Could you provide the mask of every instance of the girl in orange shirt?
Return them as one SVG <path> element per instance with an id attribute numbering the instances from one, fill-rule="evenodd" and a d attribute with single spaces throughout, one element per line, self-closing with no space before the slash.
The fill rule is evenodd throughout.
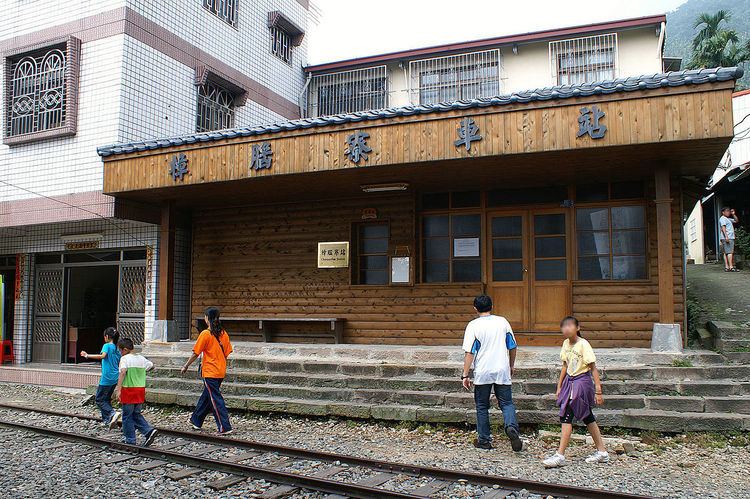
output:
<path id="1" fill-rule="evenodd" d="M 222 327 L 219 309 L 215 307 L 208 307 L 205 312 L 205 321 L 209 328 L 201 332 L 194 346 L 192 355 L 181 369 L 183 374 L 187 371 L 190 365 L 202 354 L 202 364 L 200 370 L 204 388 L 193 413 L 189 419 L 193 429 L 197 430 L 201 429 L 206 416 L 211 412 L 214 416 L 219 434 L 225 435 L 232 432 L 227 409 L 220 388 L 226 373 L 226 360 L 232 351 L 232 347 L 228 334 Z"/>

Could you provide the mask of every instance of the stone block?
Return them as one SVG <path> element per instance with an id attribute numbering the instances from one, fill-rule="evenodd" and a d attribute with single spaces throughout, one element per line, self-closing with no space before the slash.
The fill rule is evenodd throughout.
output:
<path id="1" fill-rule="evenodd" d="M 179 342 L 179 332 L 176 321 L 172 320 L 155 320 L 152 329 L 150 337 L 145 340 L 148 342 Z"/>
<path id="2" fill-rule="evenodd" d="M 651 346 L 652 352 L 667 353 L 682 353 L 683 347 L 683 340 L 680 331 L 680 324 L 664 324 L 656 323 L 653 327 Z"/>
<path id="3" fill-rule="evenodd" d="M 158 403 L 161 404 L 173 405 L 177 405 L 178 398 L 178 394 L 174 392 L 161 391 L 158 395 Z"/>
<path id="4" fill-rule="evenodd" d="M 328 411 L 329 415 L 350 418 L 357 418 L 366 419 L 371 417 L 371 406 L 367 404 L 350 403 L 342 402 L 331 402 L 327 404 Z"/>
<path id="5" fill-rule="evenodd" d="M 446 394 L 444 402 L 445 406 L 451 408 L 455 408 L 472 409 L 475 407 L 475 403 L 472 394 L 468 393 L 450 393 Z"/>
<path id="6" fill-rule="evenodd" d="M 716 348 L 722 352 L 728 352 L 741 351 L 745 349 L 750 348 L 750 339 L 733 339 L 717 338 L 715 341 Z"/>
<path id="7" fill-rule="evenodd" d="M 303 371 L 303 362 L 281 361 L 271 360 L 273 361 L 266 361 L 265 366 L 268 371 L 275 372 L 288 372 L 295 373 Z"/>
<path id="8" fill-rule="evenodd" d="M 445 394 L 437 392 L 402 391 L 399 391 L 392 394 L 390 400 L 397 403 L 405 405 L 416 405 L 429 406 L 442 405 L 445 400 Z"/>
<path id="9" fill-rule="evenodd" d="M 245 410 L 247 407 L 246 399 L 241 397 L 230 396 L 232 397 L 224 397 L 227 408 L 232 409 L 241 410 Z"/>
<path id="10" fill-rule="evenodd" d="M 522 385 L 524 393 L 528 394 L 545 395 L 550 393 L 554 394 L 556 390 L 556 383 L 551 381 L 524 381 Z"/>
<path id="11" fill-rule="evenodd" d="M 327 403 L 323 401 L 302 400 L 294 399 L 292 400 L 288 400 L 286 404 L 286 412 L 292 414 L 318 416 L 324 416 L 328 414 Z"/>
<path id="12" fill-rule="evenodd" d="M 374 376 L 376 377 L 381 375 L 381 366 L 376 365 L 358 364 L 344 364 L 339 367 L 339 372 L 346 375 L 351 375 Z"/>
<path id="13" fill-rule="evenodd" d="M 384 420 L 407 421 L 416 421 L 417 406 L 378 405 L 373 405 L 371 408 L 371 416 L 376 419 Z"/>
<path id="14" fill-rule="evenodd" d="M 672 433 L 691 431 L 709 431 L 716 432 L 741 430 L 746 422 L 747 416 L 711 413 L 694 413 L 641 410 L 627 411 L 622 418 L 622 425 L 631 428 Z"/>
<path id="15" fill-rule="evenodd" d="M 446 423 L 459 423 L 466 422 L 466 411 L 462 409 L 432 408 L 425 408 L 419 407 L 416 412 L 416 421 L 425 422 L 437 423 L 441 422 Z"/>
<path id="16" fill-rule="evenodd" d="M 378 368 L 378 372 L 377 376 L 381 376 L 386 378 L 390 378 L 408 376 L 412 376 L 418 373 L 418 366 L 404 365 L 379 365 Z"/>
<path id="17" fill-rule="evenodd" d="M 750 330 L 747 326 L 743 327 L 726 321 L 708 321 L 707 326 L 710 331 L 717 339 L 728 340 L 750 340 Z"/>
<path id="18" fill-rule="evenodd" d="M 736 383 L 724 380 L 714 380 L 710 381 L 699 381 L 691 382 L 687 381 L 677 383 L 677 387 L 680 394 L 684 395 L 703 396 L 726 396 L 740 394 L 740 386 Z"/>
<path id="19" fill-rule="evenodd" d="M 457 366 L 458 367 L 442 366 L 429 366 L 421 368 L 421 372 L 428 375 L 443 378 L 449 378 L 460 379 L 462 372 L 462 368 Z"/>
<path id="20" fill-rule="evenodd" d="M 653 397 L 646 397 L 646 408 L 653 410 L 684 412 L 704 412 L 704 400 L 702 397 L 680 396 L 655 396 Z"/>
<path id="21" fill-rule="evenodd" d="M 642 367 L 635 367 L 631 368 L 625 367 L 618 367 L 614 368 L 605 368 L 601 370 L 602 380 L 648 380 L 653 379 L 654 373 L 653 369 Z"/>
<path id="22" fill-rule="evenodd" d="M 728 413 L 750 415 L 750 397 L 747 396 L 743 397 L 710 397 L 705 399 L 705 412 Z"/>
<path id="23" fill-rule="evenodd" d="M 746 352 L 724 352 L 725 357 L 731 362 L 735 363 L 750 364 L 750 351 Z"/>
<path id="24" fill-rule="evenodd" d="M 262 412 L 285 412 L 287 401 L 289 399 L 277 398 L 266 398 L 252 397 L 246 399 L 246 406 L 249 411 Z"/>
<path id="25" fill-rule="evenodd" d="M 334 374 L 338 372 L 339 364 L 335 363 L 321 362 L 305 362 L 301 364 L 302 368 L 300 370 L 311 373 Z M 288 371 L 291 372 L 299 372 L 297 371 Z"/>

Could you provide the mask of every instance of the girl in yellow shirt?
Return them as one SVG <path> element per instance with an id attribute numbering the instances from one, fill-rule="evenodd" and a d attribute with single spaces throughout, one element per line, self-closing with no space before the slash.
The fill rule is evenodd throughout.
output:
<path id="1" fill-rule="evenodd" d="M 560 353 L 562 368 L 558 382 L 556 395 L 561 425 L 561 438 L 558 452 L 543 461 L 544 466 L 549 468 L 563 466 L 566 462 L 565 454 L 572 432 L 572 424 L 574 419 L 584 422 L 598 450 L 585 459 L 587 463 L 609 462 L 609 457 L 592 411 L 593 406 L 603 404 L 602 391 L 599 373 L 596 367 L 596 357 L 588 341 L 581 337 L 578 319 L 569 315 L 560 322 L 561 334 L 565 338 Z"/>

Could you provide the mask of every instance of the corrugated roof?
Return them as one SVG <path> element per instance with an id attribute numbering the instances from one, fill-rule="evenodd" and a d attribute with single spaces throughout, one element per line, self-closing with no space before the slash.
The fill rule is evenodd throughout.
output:
<path id="1" fill-rule="evenodd" d="M 351 123 L 375 121 L 388 118 L 508 105 L 513 104 L 610 94 L 643 90 L 690 85 L 698 85 L 740 79 L 744 71 L 737 67 L 679 71 L 638 76 L 576 85 L 555 86 L 517 92 L 500 96 L 427 105 L 407 106 L 287 121 L 269 124 L 191 134 L 182 136 L 103 146 L 96 149 L 100 156 L 104 157 L 176 146 L 235 138 L 268 135 L 280 132 L 314 128 Z"/>

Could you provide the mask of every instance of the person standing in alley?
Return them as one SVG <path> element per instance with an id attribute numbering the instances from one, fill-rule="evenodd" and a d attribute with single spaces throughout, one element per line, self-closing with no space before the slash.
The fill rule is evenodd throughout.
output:
<path id="1" fill-rule="evenodd" d="M 514 404 L 512 398 L 511 376 L 514 369 L 517 347 L 510 323 L 503 317 L 492 314 L 492 299 L 486 295 L 480 295 L 474 299 L 474 308 L 478 316 L 467 325 L 463 341 L 464 363 L 461 379 L 464 388 L 470 390 L 472 385 L 469 374 L 473 364 L 473 375 L 474 395 L 477 417 L 477 429 L 478 437 L 474 443 L 475 447 L 482 449 L 492 449 L 492 439 L 489 416 L 490 396 L 494 392 L 503 415 L 505 431 L 515 452 L 521 451 L 523 447 Z"/>
<path id="2" fill-rule="evenodd" d="M 180 371 L 184 374 L 190 366 L 201 354 L 203 356 L 200 371 L 204 389 L 189 420 L 193 429 L 200 430 L 206 417 L 209 413 L 213 414 L 219 434 L 225 435 L 232 432 L 227 409 L 220 388 L 226 374 L 226 368 L 227 358 L 233 350 L 228 333 L 222 328 L 219 309 L 215 307 L 209 307 L 205 312 L 205 322 L 208 328 L 201 332 L 194 346 L 192 354 Z"/>
<path id="3" fill-rule="evenodd" d="M 725 266 L 725 272 L 740 272 L 734 265 L 734 256 L 735 234 L 734 224 L 740 223 L 734 209 L 724 206 L 721 211 L 721 217 L 719 218 L 720 238 L 720 244 Z"/>

